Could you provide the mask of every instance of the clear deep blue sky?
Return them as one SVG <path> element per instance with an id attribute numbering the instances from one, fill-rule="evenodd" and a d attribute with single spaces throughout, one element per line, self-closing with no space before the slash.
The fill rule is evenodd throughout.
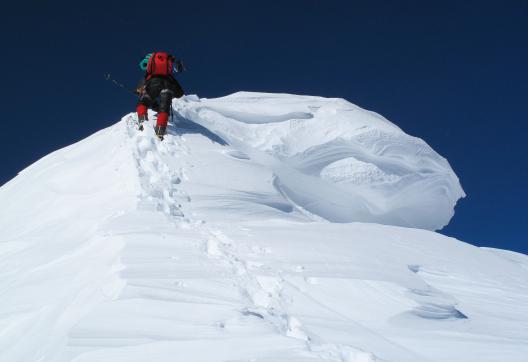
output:
<path id="1" fill-rule="evenodd" d="M 179 78 L 185 90 L 203 97 L 218 97 L 240 90 L 304 94 L 344 98 L 360 106 L 380 113 L 412 135 L 420 137 L 450 161 L 469 197 L 459 202 L 454 219 L 442 232 L 477 245 L 505 248 L 528 253 L 526 238 L 528 195 L 527 119 L 528 83 L 528 1 L 482 1 L 403 2 L 397 1 L 231 1 L 51 2 L 43 0 L 4 4 L 1 24 L 3 85 L 0 91 L 4 126 L 0 136 L 1 165 L 0 184 L 5 183 L 28 165 L 50 152 L 79 140 L 118 121 L 122 115 L 134 109 L 135 99 L 104 80 L 102 74 L 109 72 L 132 88 L 141 76 L 137 63 L 145 52 L 166 49 L 185 60 L 189 72 Z"/>

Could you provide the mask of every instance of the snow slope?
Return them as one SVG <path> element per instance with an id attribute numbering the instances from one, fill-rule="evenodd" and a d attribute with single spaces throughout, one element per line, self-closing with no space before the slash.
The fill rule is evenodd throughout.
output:
<path id="1" fill-rule="evenodd" d="M 134 114 L 78 143 L 42 158 L 0 189 L 0 361 L 433 361 L 525 361 L 528 354 L 528 256 L 506 251 L 478 248 L 424 229 L 439 229 L 450 220 L 456 200 L 464 194 L 449 164 L 422 141 L 409 136 L 382 117 L 339 99 L 239 92 L 227 97 L 208 100 L 190 96 L 173 102 L 175 112 L 169 136 L 162 142 L 155 140 L 151 127 L 140 133 L 134 127 Z"/>

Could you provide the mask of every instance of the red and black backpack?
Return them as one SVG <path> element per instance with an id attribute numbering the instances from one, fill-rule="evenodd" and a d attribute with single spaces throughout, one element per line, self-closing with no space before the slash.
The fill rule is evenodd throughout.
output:
<path id="1" fill-rule="evenodd" d="M 148 62 L 146 71 L 147 75 L 147 80 L 153 76 L 167 76 L 172 74 L 174 60 L 176 59 L 171 55 L 165 52 L 154 52 Z"/>

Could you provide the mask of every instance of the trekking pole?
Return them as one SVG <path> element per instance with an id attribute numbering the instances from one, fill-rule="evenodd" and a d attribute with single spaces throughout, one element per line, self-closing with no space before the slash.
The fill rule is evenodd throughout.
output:
<path id="1" fill-rule="evenodd" d="M 113 78 L 112 77 L 110 73 L 106 73 L 108 74 L 104 74 L 105 81 L 106 80 L 110 81 L 119 87 L 132 94 L 136 96 L 138 95 L 137 92 L 132 90 L 118 81 Z"/>

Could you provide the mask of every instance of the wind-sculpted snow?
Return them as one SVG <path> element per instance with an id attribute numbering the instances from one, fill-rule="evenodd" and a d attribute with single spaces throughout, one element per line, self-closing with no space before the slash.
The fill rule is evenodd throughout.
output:
<path id="1" fill-rule="evenodd" d="M 367 205 L 375 193 L 408 177 L 401 169 L 414 173 L 422 161 L 429 168 L 436 159 L 449 177 L 448 165 L 420 141 L 401 134 L 397 128 L 372 113 L 370 121 L 390 139 L 401 137 L 401 144 L 386 143 L 386 148 L 416 151 L 409 163 L 386 160 L 386 150 L 375 157 L 371 147 L 319 130 L 324 141 L 318 144 L 308 128 L 298 127 L 306 135 L 294 143 L 291 116 L 300 124 L 318 119 L 318 110 L 297 105 L 306 101 L 321 108 L 353 107 L 344 101 L 251 94 L 244 94 L 217 100 L 201 100 L 190 96 L 175 102 L 168 136 L 160 143 L 153 133 L 154 113 L 142 133 L 137 130 L 135 114 L 126 115 L 121 122 L 78 143 L 44 157 L 0 189 L 0 362 L 158 362 L 181 361 L 410 362 L 525 361 L 528 354 L 528 257 L 514 252 L 480 248 L 425 230 L 366 223 L 331 223 L 346 212 L 343 202 L 336 204 L 337 211 L 321 207 L 326 197 L 330 206 L 345 189 L 365 188 L 365 193 L 353 196 Z M 266 103 L 265 97 L 290 105 L 275 109 Z M 351 143 L 366 156 L 362 158 L 349 153 Z M 414 144 L 423 146 L 425 157 L 421 162 Z M 309 192 L 318 192 L 315 207 L 310 204 Z M 252 130 L 262 133 L 262 144 L 256 143 Z M 232 102 L 241 106 L 231 109 L 226 104 Z"/>
<path id="2" fill-rule="evenodd" d="M 365 221 L 435 230 L 444 227 L 454 214 L 454 207 L 458 199 L 465 196 L 458 180 L 447 161 L 430 148 L 423 140 L 408 135 L 379 115 L 362 109 L 344 100 L 302 96 L 253 93 L 237 93 L 226 97 L 215 99 L 200 99 L 189 97 L 184 101 L 176 101 L 175 106 L 181 116 L 201 125 L 221 137 L 240 152 L 247 154 L 253 161 L 272 169 L 275 176 L 275 185 L 281 194 L 302 210 L 332 222 Z"/>

